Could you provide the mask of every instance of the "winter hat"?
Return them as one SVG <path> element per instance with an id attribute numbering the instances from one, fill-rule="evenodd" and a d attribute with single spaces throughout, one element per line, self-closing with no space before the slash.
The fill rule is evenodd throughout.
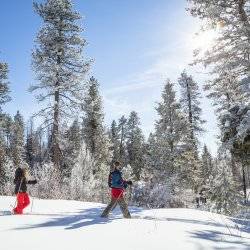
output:
<path id="1" fill-rule="evenodd" d="M 29 175 L 29 165 L 25 162 L 21 165 L 23 165 L 22 169 L 25 177 L 26 177 L 28 180 L 30 176 Z"/>
<path id="2" fill-rule="evenodd" d="M 23 169 L 29 169 L 29 165 L 25 162 L 22 163 Z"/>

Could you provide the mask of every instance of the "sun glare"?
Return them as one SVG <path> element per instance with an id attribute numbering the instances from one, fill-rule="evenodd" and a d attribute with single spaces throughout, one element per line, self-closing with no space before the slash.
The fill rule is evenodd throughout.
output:
<path id="1" fill-rule="evenodd" d="M 191 41 L 193 49 L 197 49 L 201 51 L 201 52 L 210 49 L 214 42 L 217 35 L 217 34 L 216 30 L 207 30 L 209 31 L 205 31 L 197 33 L 192 37 L 192 41 Z"/>

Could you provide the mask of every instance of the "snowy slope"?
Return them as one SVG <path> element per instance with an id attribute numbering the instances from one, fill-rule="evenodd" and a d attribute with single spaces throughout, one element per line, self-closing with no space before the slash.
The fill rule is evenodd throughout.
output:
<path id="1" fill-rule="evenodd" d="M 162 209 L 146 210 L 135 208 L 131 209 L 134 219 L 123 219 L 118 208 L 108 219 L 103 219 L 99 217 L 100 213 L 104 206 L 102 204 L 73 201 L 55 200 L 41 200 L 35 199 L 33 205 L 33 215 L 12 215 L 0 216 L 0 237 L 1 241 L 0 250 L 72 250 L 164 250 L 193 250 L 226 249 L 250 249 L 250 229 L 241 224 L 237 224 L 224 216 L 197 210 L 187 209 Z M 9 210 L 11 205 L 15 203 L 15 197 L 0 197 L 0 211 Z M 30 213 L 31 206 L 26 209 L 26 213 Z"/>

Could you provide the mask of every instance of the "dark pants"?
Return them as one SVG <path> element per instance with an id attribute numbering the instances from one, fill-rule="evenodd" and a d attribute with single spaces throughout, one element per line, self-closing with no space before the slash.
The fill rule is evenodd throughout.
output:
<path id="1" fill-rule="evenodd" d="M 102 217 L 108 217 L 108 216 L 110 212 L 111 211 L 115 208 L 118 203 L 120 207 L 123 214 L 124 218 L 131 218 L 130 211 L 129 213 L 128 207 L 123 197 L 121 198 L 117 198 L 119 199 L 112 198 L 110 202 L 103 212 L 101 216 Z"/>

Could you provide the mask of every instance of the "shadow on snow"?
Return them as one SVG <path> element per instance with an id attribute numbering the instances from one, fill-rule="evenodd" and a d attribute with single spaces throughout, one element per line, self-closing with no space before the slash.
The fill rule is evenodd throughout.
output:
<path id="1" fill-rule="evenodd" d="M 221 249 L 227 249 L 234 250 L 232 249 L 237 249 L 240 245 L 242 250 L 242 246 L 244 246 L 246 250 L 250 249 L 250 243 L 249 238 L 242 237 L 239 233 L 239 235 L 231 233 L 229 229 L 228 232 L 223 232 L 212 230 L 202 230 L 204 231 L 200 231 L 190 232 L 191 237 L 197 239 L 201 239 L 214 242 L 216 243 L 225 244 L 225 246 L 224 247 L 219 245 L 218 246 L 213 248 L 214 250 Z M 232 246 L 235 245 L 235 247 Z"/>
<path id="2" fill-rule="evenodd" d="M 24 227 L 15 228 L 15 230 L 32 229 L 44 227 L 66 227 L 64 228 L 68 230 L 71 229 L 76 229 L 82 227 L 94 225 L 99 224 L 104 224 L 108 223 L 113 220 L 109 218 L 101 218 L 100 215 L 102 207 L 95 207 L 97 208 L 92 208 L 81 210 L 78 212 L 74 214 L 69 215 L 65 214 L 35 214 L 33 215 L 43 216 L 41 215 L 50 216 L 58 216 L 50 219 L 46 222 L 40 223 L 41 224 L 32 225 L 28 225 Z"/>
<path id="3" fill-rule="evenodd" d="M 250 249 L 250 244 L 248 238 L 241 237 L 240 234 L 241 231 L 249 232 L 249 228 L 244 230 L 238 227 L 226 225 L 219 223 L 211 221 L 201 221 L 193 219 L 169 218 L 159 218 L 152 216 L 144 216 L 139 214 L 143 211 L 143 209 L 134 207 L 130 209 L 133 219 L 138 219 L 160 221 L 185 223 L 205 225 L 212 226 L 220 228 L 224 228 L 229 233 L 224 233 L 219 231 L 211 230 L 195 231 L 189 232 L 192 238 L 201 239 L 210 241 L 217 242 L 239 245 L 245 245 L 246 249 Z M 67 213 L 59 214 L 38 214 L 36 215 L 54 216 L 58 216 L 50 219 L 46 222 L 34 225 L 28 225 L 24 227 L 15 228 L 14 230 L 32 229 L 44 227 L 64 227 L 65 230 L 70 230 L 95 225 L 100 225 L 109 223 L 117 219 L 121 219 L 122 217 L 119 209 L 117 208 L 113 211 L 112 215 L 108 218 L 101 218 L 100 215 L 104 206 L 98 207 L 80 210 L 80 211 L 74 214 Z M 238 229 L 239 235 L 233 234 L 229 231 L 232 229 Z M 229 248 L 222 248 L 218 246 L 218 248 L 213 249 L 231 249 Z M 234 221 L 236 225 L 240 224 L 239 221 Z M 248 243 L 246 240 L 248 239 Z"/>
<path id="4" fill-rule="evenodd" d="M 19 227 L 12 230 L 17 230 L 32 229 L 44 227 L 65 227 L 66 230 L 79 228 L 93 225 L 102 224 L 106 224 L 116 219 L 121 219 L 122 217 L 121 212 L 120 214 L 119 208 L 115 208 L 112 213 L 112 214 L 113 215 L 108 218 L 101 218 L 100 216 L 102 212 L 102 211 L 105 207 L 102 206 L 93 208 L 86 209 L 80 210 L 80 211 L 73 214 L 74 213 L 36 213 L 30 214 L 28 215 L 47 216 L 57 216 L 54 218 L 49 219 L 49 221 L 41 223 L 34 225 L 28 225 L 24 227 Z M 131 212 L 139 212 L 143 210 L 140 208 L 134 208 L 129 210 L 131 210 Z"/>

